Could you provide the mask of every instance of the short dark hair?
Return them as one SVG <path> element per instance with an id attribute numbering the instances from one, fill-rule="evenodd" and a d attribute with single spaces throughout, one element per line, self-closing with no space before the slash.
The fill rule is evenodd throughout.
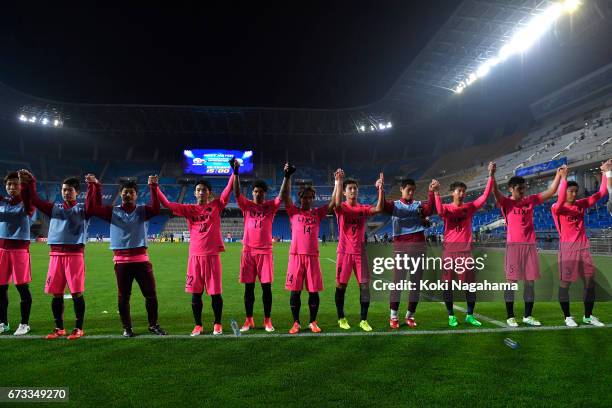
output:
<path id="1" fill-rule="evenodd" d="M 515 187 L 521 184 L 525 184 L 525 179 L 522 177 L 518 176 L 514 176 L 510 178 L 508 182 L 508 187 L 511 188 Z"/>
<path id="2" fill-rule="evenodd" d="M 77 192 L 80 192 L 80 180 L 74 177 L 68 177 L 70 178 L 66 178 L 62 183 L 64 186 L 64 184 L 74 188 Z"/>
<path id="3" fill-rule="evenodd" d="M 11 172 L 8 172 L 4 179 L 4 182 L 7 183 L 9 179 L 18 179 L 19 177 L 19 176 L 18 172 L 14 171 L 9 171 Z"/>
<path id="4" fill-rule="evenodd" d="M 212 192 L 212 187 L 209 181 L 208 181 L 204 179 L 200 179 L 198 180 L 197 180 L 194 186 L 194 188 L 197 188 L 198 185 L 202 185 L 206 187 L 209 191 L 210 192 Z"/>
<path id="5" fill-rule="evenodd" d="M 120 183 L 120 191 L 122 191 L 124 189 L 134 189 L 137 193 L 138 191 L 138 186 L 136 182 L 137 181 L 130 180 L 128 181 L 124 181 Z"/>
<path id="6" fill-rule="evenodd" d="M 407 186 L 412 186 L 416 187 L 416 184 L 414 180 L 410 178 L 406 178 L 401 181 L 401 187 L 402 189 L 406 187 Z"/>
<path id="7" fill-rule="evenodd" d="M 252 187 L 253 189 L 257 188 L 261 188 L 264 192 L 267 192 L 268 191 L 268 187 L 267 183 L 263 180 L 262 179 L 258 179 L 253 182 Z"/>
<path id="8" fill-rule="evenodd" d="M 358 182 L 354 179 L 352 179 L 348 178 L 350 179 L 345 179 L 343 183 L 343 191 L 345 191 L 348 185 L 353 184 L 359 187 L 359 186 Z"/>
<path id="9" fill-rule="evenodd" d="M 567 184 L 567 188 L 572 187 L 577 187 L 575 188 L 579 189 L 579 184 L 575 181 L 568 181 Z"/>
<path id="10" fill-rule="evenodd" d="M 299 198 L 301 198 L 308 192 L 312 192 L 314 198 L 315 196 L 316 198 L 316 189 L 312 186 L 308 185 L 310 186 L 305 186 L 300 189 L 297 194 Z"/>
<path id="11" fill-rule="evenodd" d="M 462 188 L 467 189 L 467 188 L 466 184 L 460 181 L 456 181 L 450 184 L 450 191 L 453 191 L 458 188 Z"/>

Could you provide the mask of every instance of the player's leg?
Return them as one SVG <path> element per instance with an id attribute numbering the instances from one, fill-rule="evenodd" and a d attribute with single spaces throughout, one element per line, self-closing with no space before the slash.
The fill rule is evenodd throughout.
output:
<path id="1" fill-rule="evenodd" d="M 203 330 L 202 317 L 203 303 L 202 298 L 204 289 L 204 285 L 202 271 L 203 266 L 201 261 L 203 257 L 190 255 L 188 258 L 188 262 L 185 288 L 185 292 L 192 294 L 191 305 L 195 326 L 191 333 L 191 336 L 197 336 L 201 334 Z"/>
<path id="2" fill-rule="evenodd" d="M 398 329 L 399 325 L 398 312 L 400 305 L 402 290 L 391 290 L 389 295 L 390 299 L 389 306 L 390 304 L 390 317 L 389 324 L 391 329 Z M 394 268 L 393 277 L 393 282 L 396 284 L 406 279 L 407 274 L 407 270 L 403 269 Z"/>
<path id="3" fill-rule="evenodd" d="M 345 297 L 347 285 L 348 282 L 352 273 L 354 260 L 352 255 L 349 254 L 337 253 L 336 274 L 336 279 L 335 302 L 337 313 L 339 327 L 346 330 L 350 329 L 350 326 L 345 316 L 344 306 L 345 302 Z"/>
<path id="4" fill-rule="evenodd" d="M 51 301 L 51 306 L 52 314 L 54 319 L 55 327 L 52 333 L 46 336 L 46 339 L 56 339 L 60 337 L 65 336 L 66 332 L 64 326 L 63 313 L 64 315 L 64 305 L 63 292 L 53 294 Z"/>
<path id="5" fill-rule="evenodd" d="M 370 301 L 369 271 L 367 256 L 364 252 L 362 255 L 355 256 L 355 264 L 354 262 L 356 278 L 359 284 L 360 296 L 360 328 L 366 332 L 373 331 L 367 320 Z"/>
<path id="6" fill-rule="evenodd" d="M 290 292 L 290 307 L 294 321 L 293 325 L 289 331 L 290 334 L 295 334 L 299 332 L 301 328 L 299 318 L 301 306 L 301 291 L 297 290 Z"/>
<path id="7" fill-rule="evenodd" d="M 46 339 L 56 339 L 66 334 L 64 326 L 64 321 L 63 317 L 64 311 L 64 302 L 63 295 L 66 285 L 65 271 L 63 266 L 61 257 L 56 255 L 51 255 L 50 257 L 48 270 L 44 292 L 52 296 L 51 303 L 51 309 L 55 324 L 53 332 L 46 336 Z"/>
<path id="8" fill-rule="evenodd" d="M 539 326 L 542 324 L 532 316 L 533 309 L 534 305 L 535 296 L 534 291 L 534 286 L 535 282 L 532 280 L 524 280 L 524 294 L 525 310 L 523 319 L 523 323 L 527 324 L 531 326 Z"/>
<path id="9" fill-rule="evenodd" d="M 8 322 L 8 284 L 1 284 L 0 287 L 0 334 L 10 331 L 10 326 Z"/>
<path id="10" fill-rule="evenodd" d="M 518 323 L 516 320 L 514 310 L 515 290 L 511 289 L 504 289 L 504 298 L 507 315 L 507 325 L 510 327 L 518 327 Z M 507 283 L 512 284 L 516 284 L 517 280 L 507 279 Z"/>
<path id="11" fill-rule="evenodd" d="M 82 254 L 63 257 L 63 259 L 66 280 L 72 297 L 75 316 L 75 328 L 68 337 L 69 340 L 76 340 L 84 335 L 83 327 L 85 312 L 84 285 L 85 281 L 85 269 L 84 258 Z"/>
<path id="12" fill-rule="evenodd" d="M 598 326 L 604 326 L 604 324 L 596 317 L 592 315 L 595 301 L 595 268 L 589 249 L 582 250 L 581 263 L 581 270 L 584 281 L 584 310 L 583 323 Z"/>
<path id="13" fill-rule="evenodd" d="M 145 304 L 148 320 L 149 328 L 149 332 L 158 335 L 167 335 L 166 331 L 162 329 L 158 323 L 158 301 L 156 291 L 156 284 L 151 262 L 141 262 L 136 264 L 134 271 L 134 277 L 140 288 L 142 294 L 145 298 Z"/>
<path id="14" fill-rule="evenodd" d="M 261 284 L 262 294 L 262 300 L 264 312 L 264 329 L 268 332 L 272 332 L 275 330 L 272 324 L 271 316 L 272 306 L 272 291 L 271 287 L 273 280 L 273 258 L 272 254 L 255 254 L 256 268 L 256 272 Z"/>
<path id="15" fill-rule="evenodd" d="M 262 299 L 264 311 L 264 327 L 267 332 L 275 331 L 271 321 L 272 301 L 272 294 L 271 283 L 261 283 L 262 295 Z"/>
<path id="16" fill-rule="evenodd" d="M 75 292 L 71 293 L 75 315 L 75 327 L 71 333 L 68 337 L 69 340 L 74 340 L 79 338 L 84 335 L 83 327 L 85 311 L 85 300 L 82 292 Z"/>
<path id="17" fill-rule="evenodd" d="M 519 245 L 512 243 L 507 243 L 506 247 L 505 262 L 505 275 L 507 283 L 513 285 L 519 280 L 525 279 L 521 272 L 520 262 L 521 254 Z M 515 294 L 515 290 L 511 289 L 506 289 L 504 292 L 504 297 L 507 316 L 507 325 L 510 327 L 518 327 L 518 323 L 516 320 L 514 310 Z"/>
<path id="18" fill-rule="evenodd" d="M 539 263 L 536 244 L 525 246 L 524 250 L 524 254 L 522 257 L 523 262 L 525 279 L 524 284 L 524 293 L 525 311 L 523 321 L 526 324 L 532 326 L 541 326 L 541 323 L 533 317 L 533 309 L 535 301 L 535 280 L 540 279 L 539 267 Z"/>
<path id="19" fill-rule="evenodd" d="M 303 255 L 294 254 L 290 254 L 288 265 L 285 285 L 285 289 L 290 291 L 290 295 L 289 304 L 293 319 L 293 324 L 289 331 L 290 334 L 295 334 L 299 332 L 301 328 L 299 317 L 301 306 L 301 292 L 303 288 L 303 284 L 306 277 L 306 267 Z"/>
<path id="20" fill-rule="evenodd" d="M 219 335 L 223 334 L 221 321 L 222 321 L 223 304 L 222 291 L 222 268 L 220 256 L 219 254 L 206 256 L 206 267 L 204 272 L 206 292 L 211 296 L 211 307 L 213 311 L 214 318 L 213 331 L 213 335 Z"/>
<path id="21" fill-rule="evenodd" d="M 323 290 L 323 284 L 322 273 L 318 256 L 305 256 L 306 264 L 306 288 L 309 294 L 308 302 L 310 315 L 309 324 L 309 328 L 314 333 L 322 332 L 317 323 L 317 317 L 320 303 L 319 292 Z"/>
<path id="22" fill-rule="evenodd" d="M 564 321 L 566 326 L 571 327 L 578 327 L 574 319 L 571 315 L 570 311 L 569 294 L 569 289 L 572 282 L 561 280 L 558 292 L 558 298 L 561 309 L 564 315 Z"/>
<path id="23" fill-rule="evenodd" d="M 31 281 L 31 273 L 30 256 L 29 252 L 17 250 L 18 251 L 10 251 L 10 262 L 12 269 L 13 281 L 20 296 L 20 302 L 21 322 L 18 328 L 13 334 L 17 336 L 27 334 L 30 330 L 29 321 L 32 303 L 32 296 L 29 288 L 29 284 Z"/>
<path id="24" fill-rule="evenodd" d="M 17 290 L 20 296 L 20 302 L 21 322 L 18 328 L 15 332 L 14 335 L 18 336 L 27 334 L 30 330 L 29 321 L 31 309 L 32 302 L 32 298 L 28 283 L 15 285 Z"/>
<path id="25" fill-rule="evenodd" d="M 114 267 L 117 282 L 118 294 L 118 309 L 124 331 L 123 334 L 124 337 L 132 337 L 134 336 L 132 328 L 132 324 L 130 310 L 130 302 L 132 287 L 134 276 L 132 270 L 132 264 L 128 263 L 116 263 Z"/>
<path id="26" fill-rule="evenodd" d="M 442 293 L 442 297 L 447 313 L 448 325 L 455 328 L 458 324 L 458 320 L 454 314 L 454 302 L 452 288 L 452 282 L 456 277 L 453 267 L 456 257 L 455 253 L 444 250 L 442 256 L 443 259 L 450 259 L 453 261 L 451 266 L 444 263 L 441 279 L 446 286 Z"/>
<path id="27" fill-rule="evenodd" d="M 465 292 L 467 308 L 467 312 L 465 321 L 470 324 L 474 326 L 479 327 L 483 324 L 474 317 L 474 312 L 476 301 L 476 292 L 467 291 Z"/>
<path id="28" fill-rule="evenodd" d="M 213 335 L 218 335 L 222 334 L 222 324 L 223 300 L 221 293 L 211 295 L 211 307 L 213 311 L 214 320 L 213 331 Z"/>
<path id="29" fill-rule="evenodd" d="M 308 300 L 310 317 L 309 322 L 309 327 L 312 332 L 317 333 L 322 332 L 318 325 L 317 318 L 320 302 L 319 292 L 309 292 L 309 298 Z"/>
<path id="30" fill-rule="evenodd" d="M 203 303 L 202 299 L 203 293 L 201 292 L 197 293 L 193 292 L 191 302 L 192 312 L 194 320 L 195 326 L 192 331 L 191 336 L 197 336 L 201 334 L 203 329 L 202 317 Z"/>
<path id="31" fill-rule="evenodd" d="M 254 293 L 256 277 L 256 266 L 252 254 L 243 251 L 241 256 L 239 278 L 240 283 L 244 283 L 244 302 L 246 318 L 245 322 L 240 330 L 241 332 L 245 332 L 255 327 L 253 317 L 253 311 L 255 299 L 255 293 Z"/>

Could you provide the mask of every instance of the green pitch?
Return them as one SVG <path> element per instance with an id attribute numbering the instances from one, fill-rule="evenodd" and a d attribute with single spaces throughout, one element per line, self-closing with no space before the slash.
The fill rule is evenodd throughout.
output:
<path id="1" fill-rule="evenodd" d="M 278 337 L 276 333 L 286 333 L 292 322 L 284 280 L 287 262 L 288 244 L 276 244 L 273 319 L 277 332 L 264 338 L 232 337 L 229 321 L 233 318 L 241 324 L 244 318 L 242 285 L 238 283 L 240 245 L 232 244 L 222 256 L 224 271 L 224 336 L 220 338 L 115 338 L 47 341 L 41 340 L 0 339 L 3 368 L 0 386 L 69 386 L 71 404 L 100 405 L 178 406 L 190 404 L 217 406 L 264 406 L 277 405 L 336 406 L 342 403 L 357 406 L 530 406 L 612 406 L 609 390 L 612 355 L 612 332 L 610 328 L 562 330 L 476 333 L 481 329 L 468 327 L 463 322 L 464 315 L 458 311 L 459 328 L 470 332 L 449 334 L 444 306 L 434 302 L 422 302 L 417 311 L 418 330 L 439 331 L 435 334 L 334 337 Z M 187 335 L 193 327 L 189 295 L 183 291 L 187 256 L 187 244 L 152 244 L 150 254 L 157 280 L 160 309 L 160 324 L 171 334 Z M 85 335 L 120 335 L 121 329 L 116 304 L 116 291 L 111 254 L 106 243 L 87 246 L 86 316 Z M 42 293 L 49 255 L 46 245 L 32 245 L 33 283 L 32 336 L 43 336 L 53 328 L 49 298 Z M 326 289 L 321 295 L 319 323 L 324 333 L 338 332 L 334 302 L 335 245 L 321 246 L 321 261 Z M 482 329 L 499 329 L 491 320 L 505 321 L 505 308 L 500 302 L 481 302 L 475 311 L 485 316 Z M 562 326 L 562 317 L 557 302 L 538 302 L 533 313 L 546 326 Z M 360 334 L 357 284 L 352 280 L 348 288 L 345 309 L 354 334 Z M 376 299 L 371 305 L 369 321 L 375 332 L 388 332 L 388 303 Z M 147 331 L 143 299 L 135 283 L 131 300 L 134 329 L 138 335 Z M 11 286 L 9 316 L 12 328 L 18 325 L 19 307 L 18 293 Z M 606 323 L 612 322 L 611 303 L 597 303 L 594 314 Z M 256 333 L 263 334 L 261 296 L 258 288 L 255 307 Z M 204 323 L 208 337 L 212 329 L 210 299 L 205 298 Z M 612 258 L 594 257 L 600 271 L 612 272 Z M 71 300 L 66 299 L 66 329 L 72 329 L 74 315 Z M 307 294 L 302 295 L 302 327 L 308 323 Z M 502 253 L 489 257 L 492 268 L 502 269 Z M 509 336 L 521 345 L 517 351 L 506 347 L 502 341 Z M 582 303 L 574 302 L 571 309 L 578 322 L 582 314 Z M 555 254 L 544 254 L 541 262 L 554 262 Z M 516 303 L 517 317 L 522 314 L 522 301 Z M 457 306 L 465 306 L 461 299 L 456 300 Z M 399 314 L 404 315 L 405 298 Z"/>

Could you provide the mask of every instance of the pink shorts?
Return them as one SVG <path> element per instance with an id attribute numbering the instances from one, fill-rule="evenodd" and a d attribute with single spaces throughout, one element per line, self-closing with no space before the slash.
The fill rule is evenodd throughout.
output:
<path id="1" fill-rule="evenodd" d="M 287 272 L 285 288 L 291 291 L 302 291 L 305 282 L 307 292 L 319 292 L 323 290 L 323 283 L 321 270 L 320 266 L 319 257 L 316 255 L 290 254 Z"/>
<path id="2" fill-rule="evenodd" d="M 347 284 L 354 270 L 357 281 L 360 284 L 369 282 L 369 271 L 367 254 L 365 252 L 361 255 L 356 254 L 338 253 L 337 255 L 336 278 L 336 284 Z"/>
<path id="3" fill-rule="evenodd" d="M 203 293 L 205 288 L 207 295 L 216 295 L 222 293 L 222 270 L 220 254 L 212 254 L 210 255 L 190 255 L 188 259 L 188 264 L 185 291 L 189 293 Z"/>
<path id="4" fill-rule="evenodd" d="M 521 280 L 532 281 L 540 278 L 539 261 L 536 244 L 527 243 L 508 243 L 506 248 L 505 265 L 505 269 L 506 279 L 516 281 Z"/>
<path id="5" fill-rule="evenodd" d="M 240 275 L 239 279 L 240 283 L 255 283 L 257 278 L 259 278 L 260 283 L 272 283 L 274 274 L 274 262 L 272 253 L 257 254 L 250 252 L 242 252 L 240 267 Z"/>
<path id="6" fill-rule="evenodd" d="M 30 252 L 26 249 L 4 249 L 0 248 L 0 285 L 8 285 L 11 281 L 16 285 L 26 284 L 32 281 L 31 275 Z"/>
<path id="7" fill-rule="evenodd" d="M 558 257 L 559 271 L 559 277 L 560 281 L 573 282 L 577 281 L 579 277 L 589 278 L 594 276 L 595 272 L 595 267 L 593 263 L 589 248 L 583 248 L 583 249 L 559 251 Z"/>
<path id="8" fill-rule="evenodd" d="M 474 261 L 470 261 L 469 266 L 471 267 L 466 266 L 465 259 L 474 259 L 471 251 L 452 252 L 444 251 L 443 254 L 443 265 L 442 280 L 447 281 L 454 280 L 460 282 L 473 283 L 475 280 Z M 446 267 L 448 264 L 447 258 L 452 259 L 454 268 Z"/>
<path id="9" fill-rule="evenodd" d="M 48 272 L 45 287 L 45 293 L 50 294 L 63 294 L 67 284 L 71 294 L 84 292 L 85 276 L 85 266 L 83 253 L 72 253 L 68 254 L 57 255 L 51 254 L 50 257 Z"/>

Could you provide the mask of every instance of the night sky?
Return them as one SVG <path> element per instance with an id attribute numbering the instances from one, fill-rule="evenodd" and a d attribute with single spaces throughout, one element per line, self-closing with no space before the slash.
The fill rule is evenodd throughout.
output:
<path id="1" fill-rule="evenodd" d="M 101 2 L 97 5 L 64 4 L 60 2 L 47 2 L 43 5 L 21 2 L 17 5 L 4 6 L 0 22 L 0 81 L 29 94 L 69 102 L 255 106 L 332 108 L 363 105 L 382 97 L 425 44 L 458 6 L 461 1 L 429 0 L 425 2 L 398 1 L 376 2 L 334 1 L 298 2 L 223 2 L 223 8 L 206 1 L 203 6 L 177 6 L 162 8 L 149 2 L 127 7 Z"/>

